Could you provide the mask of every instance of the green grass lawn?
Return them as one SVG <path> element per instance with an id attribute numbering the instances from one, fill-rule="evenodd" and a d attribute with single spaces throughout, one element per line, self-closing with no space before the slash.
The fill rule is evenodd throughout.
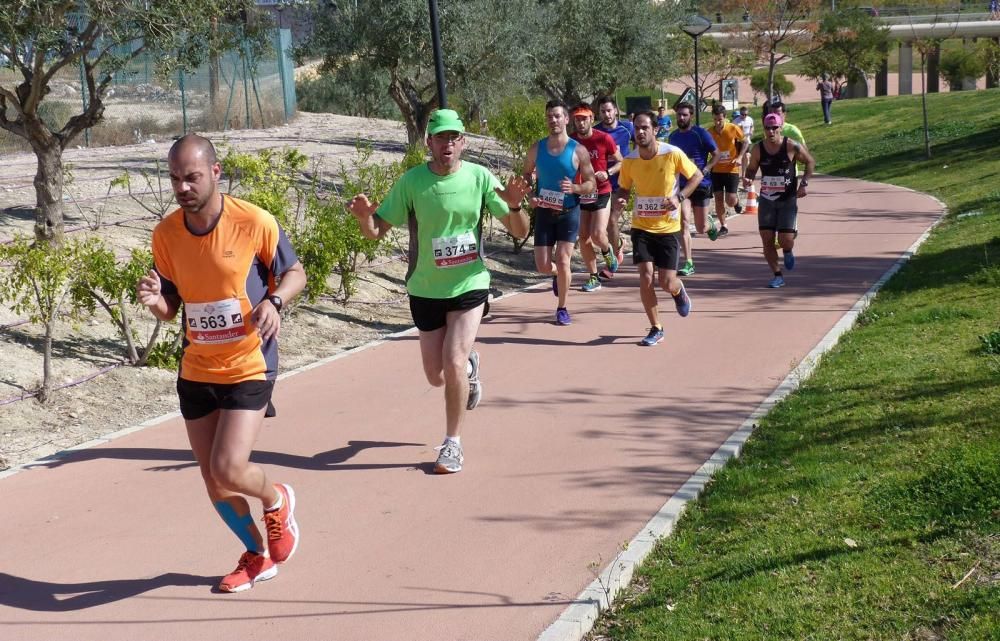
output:
<path id="1" fill-rule="evenodd" d="M 821 172 L 892 183 L 932 193 L 948 205 L 949 215 L 905 268 L 885 287 L 857 324 L 825 358 L 812 377 L 763 419 L 740 457 L 727 466 L 683 517 L 673 535 L 660 543 L 615 611 L 600 620 L 594 638 L 649 640 L 795 639 L 994 640 L 1000 638 L 1000 220 L 1000 128 L 995 113 L 1000 91 L 929 95 L 933 158 L 924 159 L 919 96 L 882 98 L 834 103 L 834 125 L 824 127 L 818 105 L 792 105 L 788 120 L 801 126 Z"/>

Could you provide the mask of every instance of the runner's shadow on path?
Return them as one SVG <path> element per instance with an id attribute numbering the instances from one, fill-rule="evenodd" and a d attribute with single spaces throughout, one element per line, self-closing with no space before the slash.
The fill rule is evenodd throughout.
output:
<path id="1" fill-rule="evenodd" d="M 195 587 L 202 586 L 214 587 L 219 578 L 176 573 L 166 573 L 151 578 L 131 579 L 118 579 L 79 583 L 57 583 L 33 580 L 0 572 L 0 605 L 26 610 L 44 612 L 67 612 L 87 609 L 134 597 L 150 591 L 169 586 Z"/>
<path id="2" fill-rule="evenodd" d="M 431 471 L 433 467 L 418 463 L 382 464 L 343 464 L 364 450 L 377 448 L 400 447 L 425 447 L 424 443 L 366 441 L 349 441 L 346 446 L 309 456 L 267 451 L 254 451 L 250 460 L 259 464 L 318 471 L 336 471 L 409 468 Z M 166 461 L 177 461 L 177 464 L 149 467 L 146 471 L 176 471 L 197 466 L 190 450 L 155 448 L 119 448 L 111 447 L 72 451 L 55 454 L 36 463 L 27 465 L 28 469 L 42 467 L 52 469 L 66 464 L 103 459 Z"/>

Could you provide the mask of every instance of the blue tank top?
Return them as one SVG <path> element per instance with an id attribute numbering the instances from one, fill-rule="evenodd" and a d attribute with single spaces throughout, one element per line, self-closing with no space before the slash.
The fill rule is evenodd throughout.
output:
<path id="1" fill-rule="evenodd" d="M 549 153 L 547 147 L 547 137 L 537 142 L 536 165 L 539 192 L 543 189 L 561 192 L 561 182 L 566 178 L 574 181 L 577 171 L 573 165 L 573 159 L 578 142 L 570 138 L 560 155 L 554 156 Z M 578 196 L 574 194 L 565 194 L 563 200 L 563 209 L 572 209 L 578 205 Z"/>

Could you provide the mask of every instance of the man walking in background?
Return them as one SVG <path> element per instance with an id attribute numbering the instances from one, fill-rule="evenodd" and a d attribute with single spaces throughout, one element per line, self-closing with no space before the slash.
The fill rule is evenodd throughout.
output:
<path id="1" fill-rule="evenodd" d="M 825 124 L 832 124 L 831 107 L 834 97 L 834 88 L 833 83 L 827 80 L 825 73 L 816 85 L 816 89 L 820 92 L 821 98 L 821 102 Z"/>

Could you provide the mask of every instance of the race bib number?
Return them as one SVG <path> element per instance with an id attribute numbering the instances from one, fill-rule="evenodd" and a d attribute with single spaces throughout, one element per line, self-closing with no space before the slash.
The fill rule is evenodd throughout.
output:
<path id="1" fill-rule="evenodd" d="M 580 202 L 583 204 L 591 204 L 597 202 L 598 198 L 598 194 L 596 193 L 592 193 L 580 195 Z"/>
<path id="2" fill-rule="evenodd" d="M 538 198 L 540 199 L 540 207 L 551 209 L 562 211 L 564 207 L 563 206 L 565 194 L 563 192 L 549 189 L 541 188 Z"/>
<path id="3" fill-rule="evenodd" d="M 478 259 L 478 244 L 475 235 L 471 232 L 466 232 L 456 236 L 432 238 L 432 246 L 435 265 L 439 268 L 449 268 L 473 262 Z"/>
<path id="4" fill-rule="evenodd" d="M 762 176 L 761 181 L 761 196 L 770 200 L 773 200 L 780 196 L 785 190 L 787 185 L 785 177 L 781 176 Z"/>
<path id="5" fill-rule="evenodd" d="M 672 219 L 677 219 L 679 216 L 679 210 L 671 210 L 669 198 L 662 197 L 636 197 L 635 202 L 635 213 L 637 217 L 644 218 L 658 218 L 667 215 Z"/>
<path id="6" fill-rule="evenodd" d="M 718 156 L 720 160 L 729 160 L 731 156 L 729 151 L 720 151 Z"/>
<path id="7" fill-rule="evenodd" d="M 192 342 L 198 344 L 221 344 L 240 341 L 247 335 L 247 331 L 239 300 L 234 298 L 220 301 L 205 303 L 185 303 L 185 313 Z"/>

